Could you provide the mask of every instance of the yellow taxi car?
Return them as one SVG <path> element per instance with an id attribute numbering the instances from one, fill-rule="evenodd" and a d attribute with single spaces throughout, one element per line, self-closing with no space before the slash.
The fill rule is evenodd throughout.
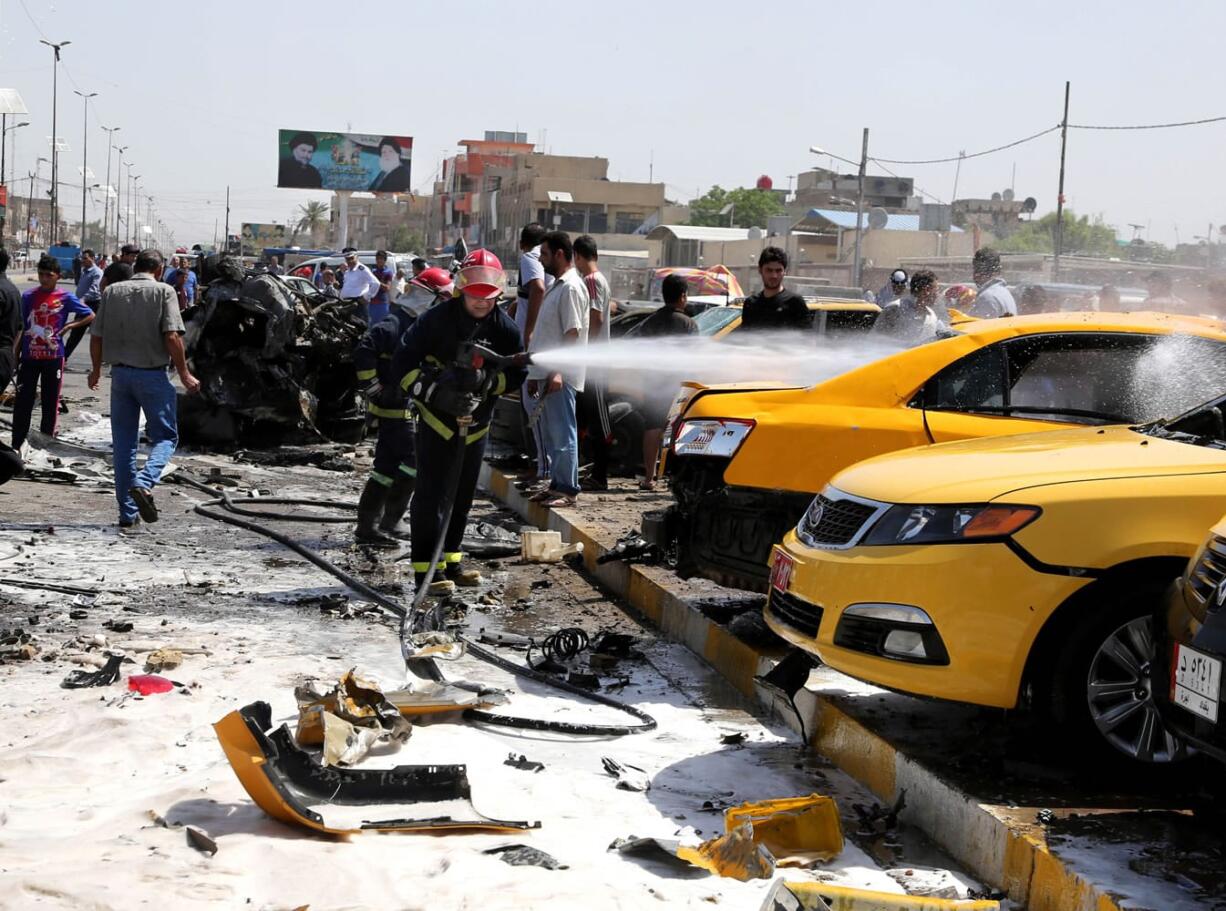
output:
<path id="1" fill-rule="evenodd" d="M 1063 428 L 1071 424 L 1131 423 L 1178 413 L 1226 387 L 1226 325 L 1216 320 L 1155 313 L 1059 313 L 1001 319 L 964 321 L 954 327 L 952 336 L 880 358 L 808 388 L 720 387 L 693 389 L 680 417 L 670 426 L 668 465 L 674 505 L 644 518 L 643 535 L 673 557 L 680 576 L 702 576 L 732 587 L 766 591 L 769 550 L 798 520 L 814 496 L 838 470 L 874 455 L 931 443 Z"/>
<path id="2" fill-rule="evenodd" d="M 866 460 L 836 475 L 772 555 L 771 589 L 764 618 L 778 634 L 850 676 L 905 693 L 1008 709 L 1027 702 L 1064 726 L 1072 741 L 1107 755 L 1158 764 L 1182 757 L 1185 748 L 1164 726 L 1153 695 L 1168 684 L 1157 669 L 1152 621 L 1168 587 L 1226 507 L 1226 396 L 1170 420 L 1143 425 L 1084 428 L 922 447 Z"/>

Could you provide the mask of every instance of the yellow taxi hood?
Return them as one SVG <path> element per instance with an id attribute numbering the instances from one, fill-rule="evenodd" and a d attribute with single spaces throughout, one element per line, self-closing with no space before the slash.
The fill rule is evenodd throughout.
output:
<path id="1" fill-rule="evenodd" d="M 843 492 L 887 503 L 976 503 L 1047 485 L 1096 480 L 1226 472 L 1226 451 L 1145 435 L 1122 425 L 1103 428 L 1084 428 L 955 442 L 900 451 L 863 461 L 836 475 L 830 483 Z"/>

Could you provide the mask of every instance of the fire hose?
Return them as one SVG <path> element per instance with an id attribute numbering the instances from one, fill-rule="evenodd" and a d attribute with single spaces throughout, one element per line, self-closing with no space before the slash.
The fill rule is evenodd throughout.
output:
<path id="1" fill-rule="evenodd" d="M 585 724 L 505 715 L 470 709 L 463 713 L 466 719 L 490 725 L 589 736 L 620 736 L 648 731 L 657 728 L 656 720 L 642 710 L 599 693 L 594 693 L 555 677 L 506 659 L 494 652 L 483 648 L 467 636 L 458 636 L 468 653 L 483 661 L 518 677 L 528 679 L 619 711 L 638 719 L 637 725 Z M 412 612 L 398 602 L 342 569 L 296 539 L 245 516 L 251 516 L 258 511 L 237 505 L 227 493 L 211 487 L 180 470 L 168 479 L 190 486 L 215 498 L 193 508 L 197 514 L 260 534 L 285 546 L 318 568 L 330 574 L 355 592 L 404 622 Z M 290 505 L 352 510 L 354 505 L 343 501 L 287 498 L 262 498 L 250 502 L 271 505 Z M 306 516 L 296 512 L 268 512 L 259 514 L 266 519 L 287 521 L 336 522 L 352 521 L 347 517 Z M 422 662 L 422 671 L 429 667 L 430 679 L 442 682 L 444 678 L 433 659 L 413 659 Z M 423 585 L 413 603 L 420 604 L 420 592 L 428 587 Z M 446 508 L 449 515 L 453 493 Z"/>

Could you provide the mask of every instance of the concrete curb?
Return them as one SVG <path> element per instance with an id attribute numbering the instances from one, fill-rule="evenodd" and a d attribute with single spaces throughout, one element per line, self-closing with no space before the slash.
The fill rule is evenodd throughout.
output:
<path id="1" fill-rule="evenodd" d="M 1047 846 L 1042 828 L 1002 807 L 985 804 L 951 786 L 930 769 L 900 753 L 892 744 L 848 713 L 812 682 L 795 697 L 812 746 L 886 802 L 893 802 L 901 788 L 907 790 L 905 819 L 930 837 L 975 875 L 1031 911 L 1123 911 L 1106 884 L 1092 883 L 1068 868 Z M 774 704 L 779 701 L 753 680 L 773 668 L 776 656 L 759 653 L 688 604 L 681 593 L 686 585 L 668 570 L 616 562 L 599 565 L 596 560 L 616 543 L 606 534 L 583 525 L 577 510 L 548 510 L 520 495 L 508 475 L 485 465 L 480 484 L 527 521 L 540 528 L 559 531 L 567 542 L 583 542 L 585 567 L 599 582 L 630 604 L 670 637 L 707 661 L 740 692 L 762 705 L 799 734 L 799 724 L 790 707 Z"/>

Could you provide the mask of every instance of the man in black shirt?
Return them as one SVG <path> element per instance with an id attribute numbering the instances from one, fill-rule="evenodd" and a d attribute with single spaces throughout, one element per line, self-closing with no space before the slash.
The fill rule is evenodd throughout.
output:
<path id="1" fill-rule="evenodd" d="M 698 334 L 697 323 L 685 313 L 688 289 L 685 278 L 675 273 L 666 276 L 662 284 L 663 305 L 642 323 L 637 334 L 640 338 L 692 335 Z M 674 387 L 663 386 L 653 393 L 649 393 L 643 408 L 645 428 L 643 439 L 644 478 L 640 485 L 642 490 L 654 490 L 655 467 L 669 410 L 676 392 Z"/>
<path id="2" fill-rule="evenodd" d="M 740 331 L 791 329 L 806 330 L 812 328 L 812 317 L 802 296 L 783 287 L 783 282 L 788 263 L 787 253 L 783 249 L 773 246 L 766 246 L 759 256 L 758 268 L 763 285 L 763 289 L 745 300 L 743 307 L 743 313 Z"/>

